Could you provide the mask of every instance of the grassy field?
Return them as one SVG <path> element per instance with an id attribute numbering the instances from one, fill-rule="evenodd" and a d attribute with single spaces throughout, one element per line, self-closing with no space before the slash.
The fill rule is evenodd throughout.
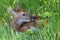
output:
<path id="1" fill-rule="evenodd" d="M 60 0 L 0 0 L 0 40 L 60 40 Z M 41 19 L 39 20 L 40 23 L 43 22 L 44 23 L 44 30 L 42 30 L 41 28 L 39 28 L 40 30 L 38 30 L 38 28 L 37 29 L 37 31 L 34 34 L 33 32 L 15 32 L 11 29 L 10 23 L 12 19 L 12 14 L 7 10 L 10 5 L 13 9 L 16 5 L 19 5 L 20 8 L 23 8 L 26 9 L 29 13 L 31 13 L 31 14 L 42 15 L 43 18 L 46 18 L 48 16 L 49 18 L 48 18 L 48 23 L 45 22 L 46 19 Z M 41 27 L 40 25 L 39 27 Z M 38 26 L 37 26 L 38 27 Z"/>

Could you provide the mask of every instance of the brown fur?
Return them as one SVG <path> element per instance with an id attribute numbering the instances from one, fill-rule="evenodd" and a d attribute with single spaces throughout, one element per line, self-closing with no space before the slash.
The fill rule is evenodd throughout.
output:
<path id="1" fill-rule="evenodd" d="M 21 12 L 24 12 L 26 15 L 26 19 L 27 19 L 31 20 L 30 17 L 31 15 L 27 13 L 29 12 L 25 11 L 27 10 L 21 9 L 17 6 L 15 9 L 15 10 L 10 9 L 12 10 L 8 10 L 12 12 L 10 13 L 13 13 L 13 10 L 15 12 L 17 16 L 15 16 L 15 13 L 13 19 L 11 23 L 12 28 L 16 31 L 18 31 L 23 32 L 28 30 L 26 29 L 30 29 L 30 26 L 32 26 L 36 27 L 36 21 L 35 21 L 37 19 L 41 17 L 39 16 L 34 16 L 35 18 L 36 19 L 33 21 L 28 22 L 24 22 L 20 25 L 21 24 L 17 24 L 17 22 L 19 19 L 23 19 L 24 21 L 25 18 L 20 15 L 22 15 Z"/>

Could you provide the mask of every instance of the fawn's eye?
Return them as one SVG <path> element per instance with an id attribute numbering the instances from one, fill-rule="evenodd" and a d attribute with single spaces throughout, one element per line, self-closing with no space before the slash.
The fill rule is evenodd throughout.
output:
<path id="1" fill-rule="evenodd" d="M 22 14 L 22 16 L 26 16 L 26 14 Z"/>

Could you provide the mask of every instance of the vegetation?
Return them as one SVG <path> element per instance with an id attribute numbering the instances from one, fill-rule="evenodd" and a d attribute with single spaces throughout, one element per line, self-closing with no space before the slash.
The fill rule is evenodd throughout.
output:
<path id="1" fill-rule="evenodd" d="M 60 40 L 60 0 L 0 0 L 0 40 Z M 26 9 L 29 13 L 33 14 L 42 15 L 43 18 L 46 18 L 48 15 L 48 21 L 50 22 L 46 23 L 45 20 L 47 19 L 42 19 L 38 21 L 45 23 L 44 24 L 44 30 L 40 29 L 39 32 L 37 28 L 37 30 L 34 34 L 31 30 L 31 32 L 14 32 L 11 28 L 10 23 L 12 18 L 12 14 L 7 10 L 10 5 L 13 9 L 17 4 L 18 6 L 19 4 L 20 8 L 22 8 Z M 39 27 L 40 27 L 40 26 L 39 25 Z"/>

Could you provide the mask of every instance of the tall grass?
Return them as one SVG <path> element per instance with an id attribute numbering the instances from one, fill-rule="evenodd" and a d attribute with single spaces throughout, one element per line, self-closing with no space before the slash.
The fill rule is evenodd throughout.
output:
<path id="1" fill-rule="evenodd" d="M 0 0 L 0 40 L 60 40 L 60 17 L 59 19 L 60 15 L 60 0 Z M 42 19 L 41 18 L 40 23 L 42 22 L 45 23 L 44 26 L 44 30 L 40 29 L 38 32 L 38 30 L 34 33 L 32 34 L 24 32 L 14 32 L 11 28 L 10 23 L 12 19 L 12 14 L 7 10 L 10 5 L 13 9 L 16 5 L 19 5 L 20 8 L 22 8 L 26 9 L 29 13 L 38 15 L 42 15 L 43 18 L 46 18 L 46 16 L 49 16 L 49 22 L 47 25 L 44 20 L 46 19 Z M 39 27 L 40 27 L 40 26 L 39 25 Z"/>

